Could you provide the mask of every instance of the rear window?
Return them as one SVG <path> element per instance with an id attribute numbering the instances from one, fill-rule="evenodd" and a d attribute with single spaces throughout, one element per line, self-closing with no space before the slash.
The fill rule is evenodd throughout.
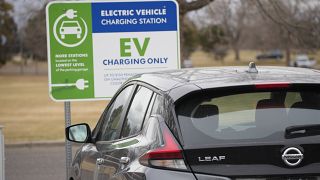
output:
<path id="1" fill-rule="evenodd" d="M 290 126 L 303 125 L 320 124 L 320 92 L 302 91 L 284 92 L 286 91 L 242 92 L 237 94 L 216 92 L 213 91 L 191 96 L 178 103 L 176 110 L 183 138 L 186 145 L 222 144 L 230 143 L 253 142 L 266 142 L 283 141 L 285 138 L 284 133 L 286 128 Z"/>

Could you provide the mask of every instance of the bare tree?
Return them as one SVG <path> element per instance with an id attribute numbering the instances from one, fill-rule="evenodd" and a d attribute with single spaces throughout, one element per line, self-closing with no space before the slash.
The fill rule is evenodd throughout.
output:
<path id="1" fill-rule="evenodd" d="M 27 24 L 23 31 L 24 35 L 24 38 L 23 45 L 25 49 L 25 53 L 29 56 L 33 56 L 38 59 L 42 60 L 46 60 L 47 58 L 46 37 L 46 30 L 45 21 L 46 23 L 45 13 L 44 9 L 43 9 L 39 11 L 30 19 L 29 19 Z"/>
<path id="2" fill-rule="evenodd" d="M 9 59 L 11 54 L 10 51 L 12 48 L 15 41 L 16 33 L 16 25 L 13 20 L 13 18 L 11 15 L 13 9 L 12 5 L 8 3 L 3 0 L 0 0 L 0 67 L 5 64 L 8 59 Z"/>
<path id="3" fill-rule="evenodd" d="M 238 61 L 240 60 L 240 42 L 247 24 L 247 18 L 250 12 L 250 5 L 249 1 L 245 0 L 236 0 L 238 1 L 230 0 L 218 0 L 207 7 L 207 14 L 212 20 L 212 24 L 217 23 L 222 25 L 224 31 L 229 44 L 233 50 L 235 55 L 235 60 Z"/>
<path id="4" fill-rule="evenodd" d="M 240 60 L 240 48 L 247 48 L 264 50 L 271 49 L 283 49 L 286 53 L 286 62 L 288 66 L 291 58 L 291 49 L 319 49 L 320 39 L 320 2 L 315 0 L 217 0 L 208 6 L 205 15 L 212 21 L 203 21 L 212 24 L 222 26 L 230 47 L 234 50 L 236 60 Z"/>
<path id="5" fill-rule="evenodd" d="M 210 3 L 214 1 L 215 0 L 195 0 L 191 1 L 187 0 L 177 0 L 177 1 L 179 5 L 179 12 L 180 30 L 180 45 L 181 63 L 183 64 L 184 59 L 186 59 L 188 58 L 188 54 L 190 54 L 191 53 L 187 53 L 183 50 L 185 46 L 185 36 L 184 36 L 187 32 L 186 28 L 184 28 L 188 25 L 184 23 L 186 22 L 184 19 L 187 14 L 187 13 L 200 9 L 204 7 Z"/>
<path id="6" fill-rule="evenodd" d="M 39 22 L 31 22 L 36 18 L 45 19 L 45 14 L 38 13 L 45 7 L 44 5 L 50 0 L 36 0 L 28 2 L 22 2 L 18 0 L 9 0 L 16 3 L 14 8 L 18 10 L 15 12 L 15 16 L 18 26 L 18 30 L 19 48 L 20 54 L 23 58 L 20 64 L 20 73 L 23 74 L 25 67 L 27 63 L 27 57 L 34 57 L 34 54 L 40 54 L 46 53 L 46 49 L 44 49 L 46 46 L 45 41 L 41 41 L 46 38 L 45 29 L 45 21 Z M 38 68 L 38 64 L 35 60 L 35 70 L 37 74 Z"/>
<path id="7" fill-rule="evenodd" d="M 201 47 L 205 52 L 213 54 L 216 60 L 220 60 L 223 64 L 224 61 L 224 57 L 227 55 L 227 51 L 228 49 L 226 45 L 227 45 L 227 41 L 225 37 L 225 34 L 221 27 L 216 25 L 210 25 L 206 27 L 202 27 L 199 34 L 199 38 Z"/>
<path id="8" fill-rule="evenodd" d="M 187 57 L 189 57 L 192 52 L 198 47 L 199 41 L 199 33 L 197 28 L 193 21 L 191 21 L 188 17 L 186 18 L 185 18 L 183 23 L 184 25 L 184 30 L 182 35 L 184 38 L 184 47 L 182 50 L 183 54 Z"/>
<path id="9" fill-rule="evenodd" d="M 320 33 L 319 28 L 319 9 L 320 5 L 318 2 L 310 0 L 297 0 L 293 1 L 275 0 L 256 0 L 255 2 L 257 7 L 264 17 L 271 21 L 275 26 L 279 30 L 273 32 L 278 36 L 279 42 L 285 50 L 286 54 L 286 64 L 290 66 L 291 54 L 291 49 L 294 47 L 300 48 L 307 47 L 312 47 L 319 48 L 319 41 L 315 41 L 318 39 L 319 40 Z M 274 32 L 278 32 L 277 34 Z"/>

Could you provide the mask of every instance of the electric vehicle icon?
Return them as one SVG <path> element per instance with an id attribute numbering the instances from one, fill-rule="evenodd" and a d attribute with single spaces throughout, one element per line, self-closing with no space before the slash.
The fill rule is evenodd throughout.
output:
<path id="1" fill-rule="evenodd" d="M 80 25 L 78 21 L 63 21 L 59 30 L 61 37 L 61 39 L 65 39 L 65 36 L 68 35 L 76 35 L 77 39 L 80 39 L 81 37 L 82 30 Z"/>

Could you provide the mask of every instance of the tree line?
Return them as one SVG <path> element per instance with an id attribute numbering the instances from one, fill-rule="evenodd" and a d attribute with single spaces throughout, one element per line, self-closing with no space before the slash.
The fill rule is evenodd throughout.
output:
<path id="1" fill-rule="evenodd" d="M 0 0 L 0 67 L 5 64 L 6 60 L 10 59 L 10 55 L 13 53 L 15 48 L 14 45 L 17 44 L 17 38 L 16 40 L 17 34 L 17 27 L 14 21 L 12 16 L 13 10 L 13 6 L 3 0 Z"/>
<path id="2" fill-rule="evenodd" d="M 196 0 L 192 1 L 184 0 L 177 0 L 180 7 L 180 22 L 181 60 L 188 59 L 195 50 L 202 50 L 213 54 L 219 60 L 223 60 L 229 50 L 234 51 L 235 57 L 235 62 L 241 60 L 241 49 L 251 49 L 263 51 L 278 49 L 285 52 L 287 64 L 289 64 L 291 51 L 294 49 L 298 49 L 302 51 L 310 51 L 320 49 L 320 3 L 316 0 Z M 2 65 L 9 59 L 12 53 L 23 52 L 23 56 L 30 56 L 42 60 L 47 60 L 45 13 L 45 6 L 39 10 L 31 10 L 31 16 L 24 27 L 18 31 L 17 26 L 13 20 L 13 9 L 11 5 L 3 0 L 0 0 L 0 61 Z"/>

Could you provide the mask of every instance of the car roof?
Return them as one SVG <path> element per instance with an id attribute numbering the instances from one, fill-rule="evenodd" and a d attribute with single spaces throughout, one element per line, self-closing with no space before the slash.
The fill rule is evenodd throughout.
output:
<path id="1" fill-rule="evenodd" d="M 296 83 L 300 84 L 301 83 L 320 84 L 320 71 L 318 70 L 301 68 L 286 67 L 266 66 L 257 67 L 258 73 L 248 73 L 249 68 L 244 66 L 235 66 L 233 67 L 225 67 L 203 68 L 195 68 L 165 71 L 140 74 L 135 76 L 130 79 L 130 81 L 142 81 L 164 92 L 176 100 L 188 93 L 196 90 L 226 87 L 247 85 L 262 84 L 281 82 L 286 82 L 294 84 Z"/>

